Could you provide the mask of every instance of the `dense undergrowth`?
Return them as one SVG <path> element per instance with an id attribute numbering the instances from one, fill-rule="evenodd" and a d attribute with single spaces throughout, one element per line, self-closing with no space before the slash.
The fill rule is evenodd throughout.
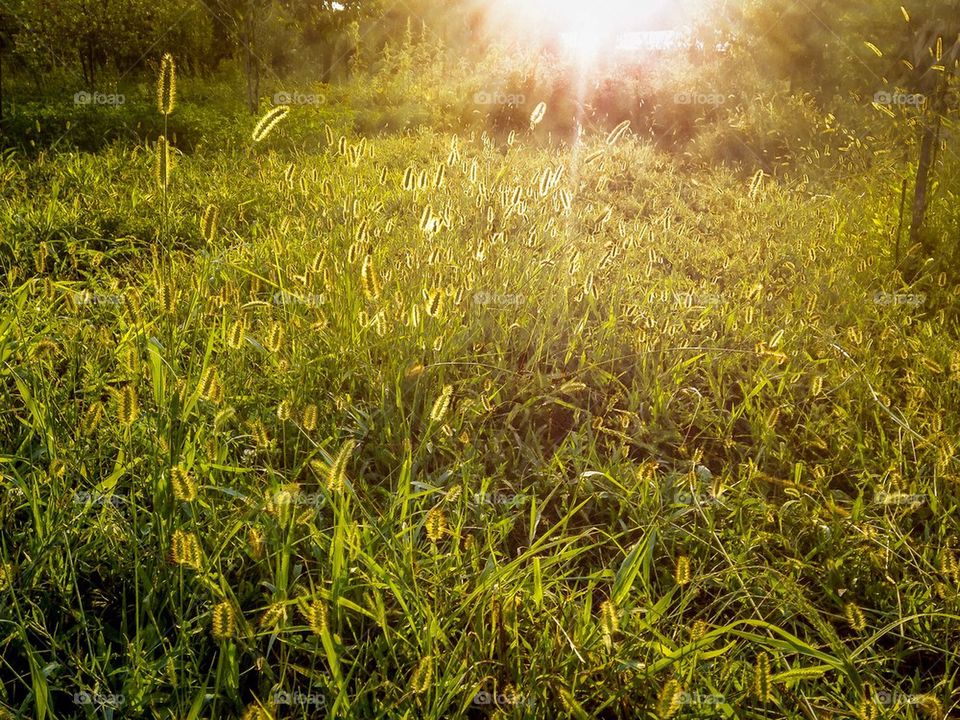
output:
<path id="1" fill-rule="evenodd" d="M 257 147 L 247 141 L 253 123 L 238 114 L 181 146 L 166 203 L 157 188 L 152 147 L 121 140 L 90 154 L 58 147 L 8 151 L 0 164 L 3 292 L 0 326 L 0 520 L 0 703 L 15 717 L 599 717 L 941 717 L 955 706 L 958 689 L 958 419 L 960 364 L 957 314 L 960 280 L 949 263 L 904 247 L 898 269 L 891 237 L 899 169 L 882 150 L 848 160 L 849 177 L 827 193 L 798 168 L 783 182 L 676 158 L 640 138 L 589 132 L 575 149 L 528 130 L 511 135 L 427 130 L 367 138 L 341 113 L 295 113 Z M 945 181 L 936 201 L 939 244 L 948 259 L 956 185 Z M 192 111 L 186 101 L 170 119 L 189 124 Z"/>

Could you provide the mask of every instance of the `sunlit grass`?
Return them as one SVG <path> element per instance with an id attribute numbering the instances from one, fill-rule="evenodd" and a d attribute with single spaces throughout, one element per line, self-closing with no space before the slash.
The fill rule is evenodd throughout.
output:
<path id="1" fill-rule="evenodd" d="M 177 156 L 159 187 L 144 148 L 2 159 L 5 253 L 0 339 L 3 538 L 0 542 L 3 703 L 15 717 L 113 712 L 115 717 L 446 717 L 500 713 L 513 717 L 669 716 L 719 711 L 729 717 L 930 715 L 957 693 L 957 408 L 960 361 L 953 311 L 958 289 L 938 272 L 921 273 L 909 286 L 892 270 L 888 244 L 849 212 L 847 196 L 819 197 L 763 177 L 684 169 L 627 132 L 587 136 L 576 157 L 525 132 L 506 138 L 426 132 L 368 140 L 331 127 L 323 154 L 280 150 L 288 119 L 252 135 L 262 142 L 242 152 Z"/>

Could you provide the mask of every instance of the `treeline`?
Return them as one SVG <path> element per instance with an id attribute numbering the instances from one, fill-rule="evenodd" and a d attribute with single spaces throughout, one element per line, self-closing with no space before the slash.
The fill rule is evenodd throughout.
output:
<path id="1" fill-rule="evenodd" d="M 514 3 L 501 0 L 412 0 L 399 4 L 376 0 L 25 0 L 6 0 L 0 4 L 0 52 L 8 67 L 34 75 L 39 81 L 52 67 L 77 72 L 90 91 L 101 89 L 102 83 L 143 70 L 144 64 L 168 50 L 175 51 L 182 71 L 201 73 L 215 70 L 224 60 L 234 59 L 247 67 L 253 83 L 265 71 L 282 75 L 310 70 L 313 82 L 342 79 L 359 60 L 368 68 L 390 47 L 412 33 L 414 40 L 428 40 L 459 58 L 480 59 L 493 44 L 548 51 L 557 50 L 556 26 L 512 23 L 518 12 Z M 694 11 L 682 16 L 704 61 L 715 62 L 714 54 L 701 52 L 721 46 L 731 50 L 725 55 L 782 82 L 824 96 L 863 85 L 864 80 L 881 79 L 922 92 L 934 88 L 936 67 L 955 50 L 960 26 L 960 0 L 905 0 L 905 6 L 871 0 L 810 0 L 801 4 L 785 0 L 713 0 L 689 4 Z M 871 58 L 867 43 L 882 50 L 883 57 Z"/>
<path id="2" fill-rule="evenodd" d="M 90 92 L 100 88 L 101 84 L 143 69 L 143 61 L 159 57 L 164 50 L 175 50 L 181 69 L 199 73 L 213 71 L 226 59 L 235 59 L 249 66 L 251 75 L 266 72 L 287 73 L 309 66 L 320 81 L 334 80 L 346 73 L 357 54 L 375 55 L 412 25 L 417 36 L 441 37 L 468 46 L 478 10 L 434 0 L 413 0 L 395 7 L 380 0 L 150 0 L 6 0 L 0 6 L 0 52 L 12 67 L 34 75 L 38 80 L 53 67 L 78 72 Z"/>

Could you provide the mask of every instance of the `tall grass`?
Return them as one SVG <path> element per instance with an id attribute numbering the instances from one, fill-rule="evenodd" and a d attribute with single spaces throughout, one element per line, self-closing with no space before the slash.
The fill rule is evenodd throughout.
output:
<path id="1" fill-rule="evenodd" d="M 2 156 L 3 306 L 0 316 L 2 477 L 0 560 L 1 704 L 13 717 L 683 717 L 943 716 L 957 708 L 957 413 L 960 360 L 956 320 L 957 278 L 929 265 L 908 286 L 894 269 L 888 239 L 872 224 L 883 198 L 853 214 L 845 198 L 864 194 L 871 178 L 853 179 L 834 197 L 814 196 L 803 187 L 719 170 L 689 172 L 621 127 L 587 135 L 578 151 L 541 146 L 535 135 L 417 133 L 367 139 L 330 127 L 320 153 L 290 151 L 283 133 L 296 131 L 297 115 L 275 109 L 251 132 L 259 151 L 184 156 L 177 167 L 177 202 L 166 205 L 164 243 L 140 212 L 157 188 L 135 149 L 115 146 L 95 155 Z"/>

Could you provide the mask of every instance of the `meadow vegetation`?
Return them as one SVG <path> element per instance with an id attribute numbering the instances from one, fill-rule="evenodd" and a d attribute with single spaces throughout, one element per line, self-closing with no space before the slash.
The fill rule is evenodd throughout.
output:
<path id="1" fill-rule="evenodd" d="M 775 90 L 718 109 L 670 105 L 621 123 L 615 111 L 580 117 L 542 87 L 563 77 L 515 60 L 523 105 L 477 109 L 470 101 L 506 56 L 474 70 L 416 64 L 396 50 L 347 80 L 300 87 L 325 99 L 311 106 L 261 104 L 252 116 L 228 89 L 237 75 L 182 77 L 153 88 L 154 76 L 139 77 L 120 108 L 75 107 L 26 98 L 7 116 L 0 165 L 0 680 L 0 717 L 313 718 L 571 717 L 942 718 L 956 714 L 960 695 L 960 513 L 957 156 L 946 111 L 922 241 L 910 244 L 900 180 L 915 173 L 920 137 L 912 110 L 848 102 L 828 111 L 806 90 Z M 677 75 L 663 79 L 664 99 L 691 84 Z"/>

